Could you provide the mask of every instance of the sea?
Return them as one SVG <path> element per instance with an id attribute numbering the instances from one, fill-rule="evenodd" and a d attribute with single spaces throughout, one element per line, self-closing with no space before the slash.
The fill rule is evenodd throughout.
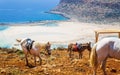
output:
<path id="1" fill-rule="evenodd" d="M 48 12 L 51 12 L 49 11 L 56 7 L 59 3 L 60 0 L 0 0 L 0 24 L 16 23 L 35 22 L 39 21 L 52 20 L 66 20 L 66 18 L 65 17 L 58 14 L 53 14 Z"/>
<path id="2" fill-rule="evenodd" d="M 18 36 L 16 35 L 12 36 L 14 35 L 11 35 L 14 33 L 9 33 L 9 31 L 7 35 L 6 30 L 11 28 L 11 25 L 21 23 L 31 23 L 35 22 L 48 21 L 56 21 L 67 20 L 67 18 L 61 15 L 57 14 L 49 13 L 50 11 L 51 10 L 57 6 L 59 4 L 60 0 L 0 0 L 0 35 L 1 33 L 0 38 L 0 47 L 9 48 L 13 47 L 12 46 L 11 44 L 13 44 L 13 42 L 10 38 L 14 37 L 14 36 Z M 50 25 L 51 26 L 57 25 L 53 23 L 52 24 L 48 23 L 50 24 L 43 24 L 46 26 Z M 54 48 L 62 45 L 54 45 L 53 48 Z M 16 30 L 15 32 L 17 33 Z"/>

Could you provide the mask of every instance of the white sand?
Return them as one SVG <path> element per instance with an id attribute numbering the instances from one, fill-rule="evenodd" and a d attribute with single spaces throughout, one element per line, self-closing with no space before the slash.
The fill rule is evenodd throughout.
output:
<path id="1" fill-rule="evenodd" d="M 19 24 L 16 26 L 11 26 L 7 29 L 3 31 L 0 31 L 0 41 L 2 41 L 2 43 L 0 43 L 0 46 L 10 45 L 8 46 L 13 47 L 16 42 L 15 39 L 20 38 L 24 38 L 28 37 L 37 41 L 42 42 L 40 43 L 45 43 L 49 41 L 53 43 L 67 43 L 65 44 L 72 42 L 90 42 L 88 41 L 94 42 L 95 40 L 95 38 L 94 31 L 100 29 L 120 29 L 120 28 L 119 24 L 115 25 L 104 25 L 88 23 L 73 22 L 67 21 L 59 21 L 61 22 L 57 22 L 57 25 L 59 26 L 44 26 L 40 24 L 42 23 L 35 23 L 24 25 L 26 24 Z"/>

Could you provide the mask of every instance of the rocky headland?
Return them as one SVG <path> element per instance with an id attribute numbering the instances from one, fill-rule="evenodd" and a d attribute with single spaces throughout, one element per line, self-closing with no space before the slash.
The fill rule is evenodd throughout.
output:
<path id="1" fill-rule="evenodd" d="M 104 23 L 119 22 L 120 20 L 120 1 L 118 0 L 60 0 L 60 2 L 55 8 L 50 11 L 53 13 L 55 13 L 63 15 L 73 20 L 76 20 L 84 22 L 100 22 Z"/>

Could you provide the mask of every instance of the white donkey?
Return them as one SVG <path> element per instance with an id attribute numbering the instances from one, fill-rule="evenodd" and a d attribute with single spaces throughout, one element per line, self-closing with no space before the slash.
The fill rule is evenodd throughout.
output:
<path id="1" fill-rule="evenodd" d="M 107 58 L 111 58 L 120 59 L 120 39 L 118 38 L 105 38 L 99 41 L 93 46 L 90 58 L 90 65 L 91 65 L 93 69 L 94 75 L 96 75 L 97 68 L 99 64 L 101 64 L 101 68 L 103 71 L 104 75 L 106 75 L 106 71 L 105 70 L 106 66 L 106 62 Z"/>
<path id="2" fill-rule="evenodd" d="M 40 56 L 40 47 L 41 47 L 39 43 L 29 39 L 30 38 L 26 38 L 24 39 L 16 39 L 16 41 L 20 43 L 22 48 L 25 55 L 26 61 L 26 65 L 29 66 L 28 59 L 27 57 L 28 53 L 29 53 L 34 56 L 34 61 L 36 67 L 36 56 L 38 56 L 39 57 L 40 65 L 42 64 L 42 60 Z"/>

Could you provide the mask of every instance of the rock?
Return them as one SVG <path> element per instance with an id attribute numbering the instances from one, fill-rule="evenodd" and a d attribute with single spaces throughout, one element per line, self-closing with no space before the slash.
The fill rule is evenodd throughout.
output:
<path id="1" fill-rule="evenodd" d="M 62 71 L 60 70 L 62 69 L 55 69 L 51 71 L 56 72 L 57 72 L 57 73 Z"/>
<path id="2" fill-rule="evenodd" d="M 56 67 L 55 63 L 54 65 L 53 63 L 52 67 Z"/>
<path id="3" fill-rule="evenodd" d="M 6 74 L 6 70 L 4 69 L 2 69 L 1 72 L 1 74 Z"/>
<path id="4" fill-rule="evenodd" d="M 57 58 L 53 56 L 50 57 L 51 60 L 55 60 Z"/>
<path id="5" fill-rule="evenodd" d="M 42 65 L 42 67 L 47 68 L 51 68 L 53 67 L 49 64 L 45 64 L 47 65 Z"/>
<path id="6" fill-rule="evenodd" d="M 49 73 L 45 72 L 44 73 L 45 75 L 49 75 Z"/>
<path id="7" fill-rule="evenodd" d="M 117 72 L 116 69 L 112 69 L 111 72 L 116 73 Z"/>
<path id="8" fill-rule="evenodd" d="M 39 62 L 39 58 L 37 58 L 36 61 Z"/>
<path id="9" fill-rule="evenodd" d="M 32 75 L 30 72 L 28 75 Z"/>
<path id="10" fill-rule="evenodd" d="M 61 72 L 61 69 L 57 69 L 56 72 Z"/>

